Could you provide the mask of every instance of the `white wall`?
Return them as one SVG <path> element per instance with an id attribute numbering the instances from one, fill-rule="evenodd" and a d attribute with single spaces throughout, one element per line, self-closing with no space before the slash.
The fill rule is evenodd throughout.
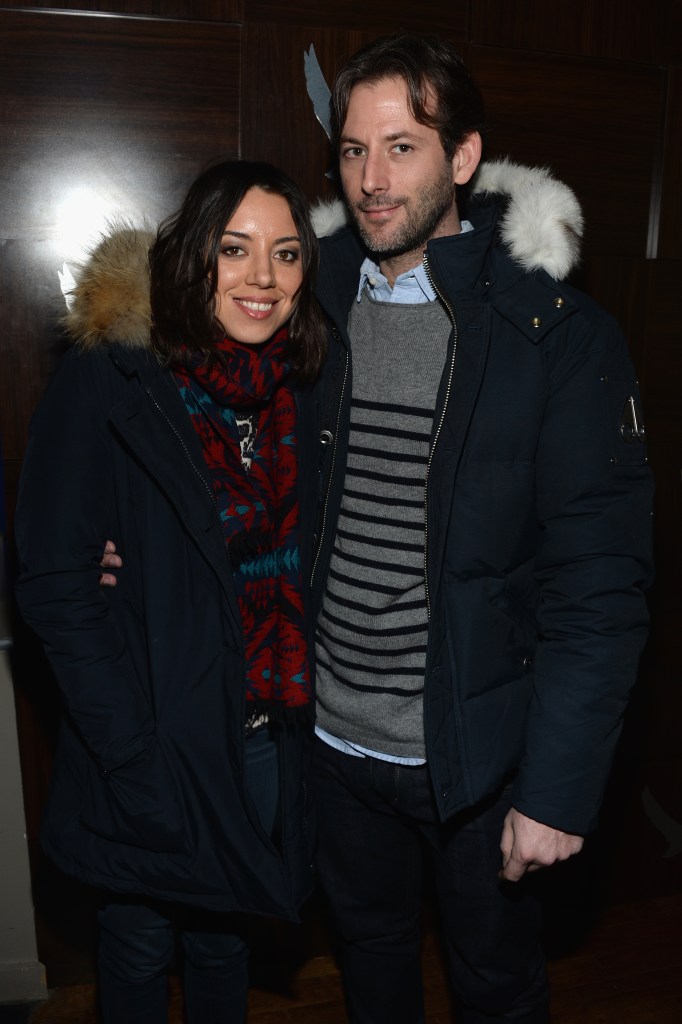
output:
<path id="1" fill-rule="evenodd" d="M 0 1004 L 45 999 L 47 994 L 43 967 L 38 960 L 31 890 L 16 724 L 14 697 L 8 652 L 10 640 L 2 593 L 4 577 L 1 548 L 3 538 L 0 533 Z"/>

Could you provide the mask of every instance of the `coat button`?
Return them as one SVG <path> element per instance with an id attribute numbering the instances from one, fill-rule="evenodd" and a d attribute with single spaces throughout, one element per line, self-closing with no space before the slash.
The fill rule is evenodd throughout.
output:
<path id="1" fill-rule="evenodd" d="M 533 327 L 538 328 L 542 325 L 542 319 L 539 317 L 536 317 L 532 318 L 531 323 Z"/>
<path id="2" fill-rule="evenodd" d="M 331 431 L 325 429 L 321 431 L 320 436 L 320 443 L 325 446 L 327 446 L 333 443 L 333 435 Z"/>
<path id="3" fill-rule="evenodd" d="M 554 303 L 555 307 L 559 309 L 563 307 L 565 304 L 565 300 L 561 297 L 559 296 L 554 299 Z"/>
<path id="4" fill-rule="evenodd" d="M 523 669 L 527 671 L 532 668 L 533 662 L 533 658 L 529 655 L 525 655 L 522 660 L 522 665 Z"/>

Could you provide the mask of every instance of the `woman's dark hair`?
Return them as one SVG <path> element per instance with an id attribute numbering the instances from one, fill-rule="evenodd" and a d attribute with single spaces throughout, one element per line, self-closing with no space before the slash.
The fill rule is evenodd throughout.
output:
<path id="1" fill-rule="evenodd" d="M 484 107 L 482 97 L 468 69 L 453 46 L 446 41 L 426 36 L 396 35 L 378 39 L 359 50 L 341 69 L 335 78 L 330 104 L 332 142 L 337 151 L 347 114 L 351 92 L 354 86 L 363 83 L 374 83 L 387 78 L 402 78 L 407 88 L 411 113 L 418 122 L 437 130 L 447 159 L 451 159 L 466 136 L 475 130 L 482 131 L 484 124 Z M 436 98 L 435 110 L 429 110 L 431 93 Z"/>
<path id="2" fill-rule="evenodd" d="M 311 382 L 319 372 L 325 348 L 325 333 L 321 314 L 313 293 L 319 258 L 318 244 L 311 224 L 308 203 L 300 188 L 283 172 L 268 163 L 235 160 L 220 163 L 208 168 L 193 182 L 179 211 L 162 223 L 150 252 L 152 339 L 156 350 L 169 365 L 183 362 L 183 348 L 204 354 L 207 361 L 222 359 L 215 345 L 216 331 L 215 304 L 218 260 L 224 229 L 248 191 L 254 188 L 281 196 L 286 200 L 300 239 L 303 276 L 296 307 L 289 322 L 289 348 L 293 370 L 300 381 Z"/>

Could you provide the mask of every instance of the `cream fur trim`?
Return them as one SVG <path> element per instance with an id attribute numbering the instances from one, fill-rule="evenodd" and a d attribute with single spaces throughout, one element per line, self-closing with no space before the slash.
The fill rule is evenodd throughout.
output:
<path id="1" fill-rule="evenodd" d="M 564 279 L 578 263 L 583 224 L 582 210 L 574 194 L 570 188 L 553 177 L 547 169 L 526 167 L 504 159 L 482 163 L 472 182 L 473 193 L 500 193 L 510 196 L 508 208 L 500 225 L 502 238 L 514 260 L 528 271 L 543 269 L 556 280 Z M 328 236 L 349 222 L 347 212 L 340 200 L 320 202 L 313 208 L 313 222 L 318 237 Z"/>
<path id="2" fill-rule="evenodd" d="M 544 168 L 529 168 L 506 159 L 482 164 L 473 181 L 473 193 L 501 193 L 510 195 L 510 202 L 500 226 L 502 238 L 514 259 L 528 271 L 543 269 L 555 280 L 562 280 L 578 263 L 584 223 L 581 208 L 575 195 L 569 187 L 556 179 Z"/>

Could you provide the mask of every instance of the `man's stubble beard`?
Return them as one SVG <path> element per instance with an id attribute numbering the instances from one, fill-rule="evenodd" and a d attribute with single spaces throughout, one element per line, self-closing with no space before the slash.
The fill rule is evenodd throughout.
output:
<path id="1" fill-rule="evenodd" d="M 348 206 L 353 222 L 363 242 L 373 257 L 381 259 L 390 259 L 415 251 L 425 249 L 427 243 L 436 233 L 439 226 L 452 210 L 455 200 L 455 188 L 451 176 L 451 167 L 446 167 L 440 178 L 424 187 L 420 193 L 418 201 L 412 200 L 404 206 L 406 217 L 405 222 L 390 233 L 379 239 L 359 222 L 356 206 Z M 389 202 L 379 203 L 374 207 L 368 199 L 368 208 L 381 209 L 383 205 L 389 207 L 396 197 L 382 197 Z"/>

